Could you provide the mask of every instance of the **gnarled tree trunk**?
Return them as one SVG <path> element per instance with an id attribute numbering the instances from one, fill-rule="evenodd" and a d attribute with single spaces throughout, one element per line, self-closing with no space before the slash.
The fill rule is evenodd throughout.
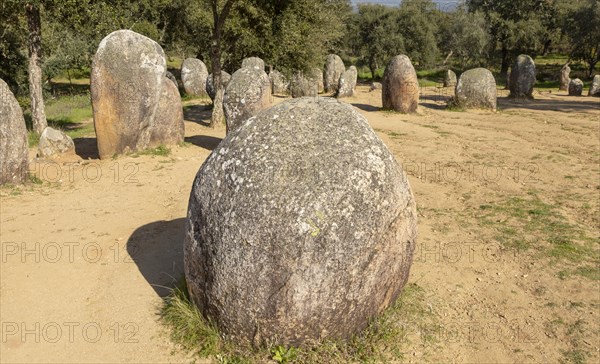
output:
<path id="1" fill-rule="evenodd" d="M 40 135 L 47 126 L 47 122 L 46 118 L 42 87 L 42 71 L 41 67 L 42 59 L 41 34 L 41 20 L 39 7 L 30 3 L 25 4 L 29 35 L 28 47 L 29 49 L 29 65 L 28 69 L 31 104 L 31 110 L 33 125 L 33 130 Z"/>

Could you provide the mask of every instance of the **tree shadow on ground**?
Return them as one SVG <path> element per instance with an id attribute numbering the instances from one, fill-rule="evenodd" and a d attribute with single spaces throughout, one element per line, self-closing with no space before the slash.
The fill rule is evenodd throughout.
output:
<path id="1" fill-rule="evenodd" d="M 357 103 L 351 103 L 351 105 L 357 108 L 367 112 L 373 112 L 380 111 L 380 108 L 372 105 Z"/>
<path id="2" fill-rule="evenodd" d="M 127 251 L 143 276 L 160 297 L 165 297 L 170 293 L 170 289 L 175 287 L 184 272 L 183 263 L 183 245 L 185 218 L 181 218 L 169 221 L 157 221 L 143 226 L 135 230 L 127 241 Z"/>
<path id="3" fill-rule="evenodd" d="M 184 107 L 184 119 L 187 121 L 194 122 L 204 126 L 208 126 L 211 118 L 212 112 L 212 105 L 188 105 Z"/>
<path id="4" fill-rule="evenodd" d="M 535 99 L 535 94 L 533 100 L 518 100 L 507 97 L 498 97 L 498 106 L 503 110 L 516 110 L 520 109 L 542 111 L 575 112 L 579 112 L 596 111 L 600 110 L 600 102 L 598 98 L 583 96 L 580 97 L 572 96 L 572 99 Z"/>
<path id="5" fill-rule="evenodd" d="M 215 149 L 219 144 L 223 140 L 220 138 L 211 136 L 203 135 L 194 135 L 196 136 L 186 137 L 184 142 L 187 142 L 207 150 L 211 151 Z"/>
<path id="6" fill-rule="evenodd" d="M 439 110 L 445 110 L 447 107 L 447 103 L 450 97 L 445 95 L 420 95 L 420 101 L 419 105 L 430 109 Z"/>
<path id="7" fill-rule="evenodd" d="M 97 142 L 96 138 L 91 138 L 77 138 L 73 139 L 75 146 L 75 153 L 80 157 L 85 160 L 86 159 L 99 159 L 99 154 L 97 146 Z"/>

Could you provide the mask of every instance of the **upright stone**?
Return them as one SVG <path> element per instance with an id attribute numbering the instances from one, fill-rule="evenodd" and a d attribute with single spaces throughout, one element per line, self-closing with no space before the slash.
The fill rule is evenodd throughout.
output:
<path id="1" fill-rule="evenodd" d="M 356 87 L 357 79 L 357 70 L 355 66 L 350 66 L 344 73 L 340 78 L 339 82 L 338 91 L 336 96 L 339 98 L 350 97 L 352 96 Z"/>
<path id="2" fill-rule="evenodd" d="M 26 126 L 22 111 L 18 102 L 6 83 L 0 78 L 0 185 L 7 184 L 20 184 L 27 181 L 29 173 L 28 142 Z"/>
<path id="3" fill-rule="evenodd" d="M 383 108 L 404 113 L 412 113 L 417 111 L 420 93 L 418 81 L 416 72 L 409 58 L 405 55 L 398 55 L 391 59 L 385 70 L 382 82 L 382 100 Z"/>
<path id="4" fill-rule="evenodd" d="M 464 108 L 472 108 L 489 109 L 495 111 L 497 106 L 497 89 L 495 80 L 493 74 L 488 70 L 484 68 L 477 68 L 466 71 L 460 76 L 455 89 L 455 95 L 453 102 L 458 106 Z"/>
<path id="5" fill-rule="evenodd" d="M 213 85 L 213 77 L 212 73 L 208 75 L 206 83 L 206 89 L 207 93 L 211 99 L 212 100 L 214 101 L 216 94 L 216 90 Z M 231 78 L 230 74 L 224 71 L 221 71 L 221 79 L 222 91 L 223 93 L 228 84 Z"/>
<path id="6" fill-rule="evenodd" d="M 165 77 L 163 83 L 162 91 L 156 115 L 153 123 L 151 127 L 151 134 L 149 147 L 156 147 L 160 145 L 175 145 L 184 141 L 185 131 L 183 109 L 178 88 L 169 79 Z"/>
<path id="7" fill-rule="evenodd" d="M 297 346 L 323 340 L 345 340 L 367 327 L 370 321 L 396 300 L 408 278 L 417 234 L 417 214 L 415 201 L 407 178 L 399 164 L 365 119 L 351 106 L 332 98 L 301 98 L 288 100 L 263 112 L 226 136 L 201 167 L 192 186 L 184 237 L 184 264 L 188 290 L 192 299 L 206 317 L 216 324 L 226 338 L 259 346 L 266 344 Z"/>
<path id="8" fill-rule="evenodd" d="M 533 59 L 527 55 L 519 55 L 515 61 L 512 67 L 509 86 L 511 98 L 528 99 L 533 99 L 533 91 L 536 80 L 536 68 Z"/>
<path id="9" fill-rule="evenodd" d="M 339 80 L 342 75 L 345 71 L 345 66 L 341 58 L 334 54 L 328 54 L 325 67 L 324 86 L 326 92 L 337 92 L 339 84 Z"/>
<path id="10" fill-rule="evenodd" d="M 318 91 L 319 87 L 318 82 L 315 78 L 308 76 L 301 72 L 296 72 L 293 76 L 290 85 L 290 92 L 293 98 L 308 97 L 314 97 L 318 96 Z"/>
<path id="11" fill-rule="evenodd" d="M 231 132 L 240 126 L 245 121 L 270 105 L 271 93 L 269 76 L 263 71 L 254 67 L 243 67 L 234 73 L 225 91 L 223 104 L 226 119 L 227 133 Z"/>
<path id="12" fill-rule="evenodd" d="M 571 80 L 570 76 L 571 68 L 570 68 L 568 63 L 561 68 L 560 83 L 560 88 L 558 88 L 562 91 L 567 91 Z"/>
<path id="13" fill-rule="evenodd" d="M 197 96 L 202 96 L 206 95 L 206 82 L 208 75 L 208 71 L 206 65 L 201 60 L 193 58 L 188 58 L 183 62 L 181 70 L 181 78 L 186 94 Z"/>
<path id="14" fill-rule="evenodd" d="M 288 81 L 282 73 L 276 70 L 272 70 L 269 74 L 270 82 L 271 80 L 272 93 L 279 95 L 284 95 L 289 93 L 290 82 Z"/>
<path id="15" fill-rule="evenodd" d="M 242 68 L 247 67 L 255 68 L 255 69 L 263 71 L 265 70 L 265 66 L 264 62 L 261 58 L 257 57 L 249 57 L 242 60 Z"/>
<path id="16" fill-rule="evenodd" d="M 600 97 L 600 75 L 595 75 L 593 79 L 592 84 L 590 87 L 589 91 L 588 96 L 599 97 Z"/>
<path id="17" fill-rule="evenodd" d="M 323 72 L 322 70 L 318 68 L 314 68 L 312 71 L 311 78 L 313 78 L 317 84 L 318 89 L 318 93 L 323 93 L 324 91 L 324 79 Z"/>
<path id="18" fill-rule="evenodd" d="M 61 154 L 68 154 L 75 153 L 75 145 L 71 137 L 70 137 L 63 132 L 50 127 L 46 127 L 40 136 L 38 147 L 38 157 L 52 157 Z"/>
<path id="19" fill-rule="evenodd" d="M 457 77 L 454 71 L 450 70 L 447 70 L 445 75 L 444 82 L 444 87 L 455 87 L 457 83 Z"/>
<path id="20" fill-rule="evenodd" d="M 160 100 L 163 82 L 166 71 L 166 61 L 164 52 L 158 44 L 149 38 L 128 30 L 120 30 L 110 34 L 101 41 L 93 62 L 91 76 L 91 92 L 95 127 L 100 158 L 110 158 L 114 155 L 131 152 L 147 148 L 150 138 L 150 129 Z"/>
<path id="21" fill-rule="evenodd" d="M 568 94 L 570 96 L 582 96 L 584 84 L 583 81 L 578 78 L 570 81 L 569 85 Z"/>

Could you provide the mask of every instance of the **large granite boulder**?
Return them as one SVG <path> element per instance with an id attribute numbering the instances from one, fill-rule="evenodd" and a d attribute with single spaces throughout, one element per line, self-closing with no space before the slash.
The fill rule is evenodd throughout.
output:
<path id="1" fill-rule="evenodd" d="M 249 67 L 254 68 L 258 70 L 265 71 L 265 64 L 263 60 L 261 58 L 257 57 L 249 57 L 242 60 L 242 68 L 247 67 Z"/>
<path id="2" fill-rule="evenodd" d="M 536 68 L 533 59 L 527 55 L 519 55 L 516 59 L 511 69 L 509 86 L 511 98 L 526 99 L 533 99 L 533 91 L 536 80 Z"/>
<path id="3" fill-rule="evenodd" d="M 0 185 L 7 184 L 20 184 L 27 181 L 29 173 L 28 142 L 26 126 L 22 110 L 17 100 L 6 83 L 0 78 Z"/>
<path id="4" fill-rule="evenodd" d="M 324 83 L 325 91 L 336 93 L 339 85 L 339 80 L 342 75 L 346 70 L 345 66 L 341 58 L 334 54 L 329 54 L 327 57 L 325 68 Z"/>
<path id="5" fill-rule="evenodd" d="M 160 100 L 163 83 L 166 72 L 166 59 L 162 48 L 154 41 L 144 36 L 128 30 L 120 30 L 110 34 L 101 41 L 93 62 L 91 76 L 91 92 L 97 141 L 100 158 L 110 158 L 114 155 L 132 152 L 147 148 L 150 138 L 150 129 Z"/>
<path id="6" fill-rule="evenodd" d="M 46 127 L 40 136 L 38 147 L 38 156 L 46 158 L 62 154 L 75 154 L 75 145 L 71 137 L 70 137 L 63 132 L 50 127 Z"/>
<path id="7" fill-rule="evenodd" d="M 293 76 L 289 86 L 291 94 L 293 98 L 308 97 L 314 97 L 318 96 L 318 92 L 319 88 L 318 80 L 314 77 L 308 76 L 301 72 L 296 72 Z"/>
<path id="8" fill-rule="evenodd" d="M 254 67 L 243 67 L 234 73 L 225 91 L 223 103 L 226 122 L 227 134 L 242 125 L 242 123 L 262 110 L 270 106 L 271 98 L 271 91 L 270 80 L 268 76 L 264 71 Z"/>
<path id="9" fill-rule="evenodd" d="M 272 93 L 278 95 L 284 95 L 289 93 L 290 82 L 286 78 L 282 73 L 276 70 L 272 70 L 269 74 L 270 82 L 271 80 Z"/>
<path id="10" fill-rule="evenodd" d="M 568 89 L 569 84 L 571 80 L 570 76 L 571 68 L 570 68 L 568 63 L 561 68 L 560 81 L 560 85 L 559 90 L 563 91 L 567 91 Z"/>
<path id="11" fill-rule="evenodd" d="M 151 133 L 149 147 L 153 148 L 162 145 L 175 145 L 184 141 L 185 132 L 183 108 L 178 88 L 169 79 L 165 77 L 163 83 L 162 92 L 157 111 L 151 127 Z"/>
<path id="12" fill-rule="evenodd" d="M 467 109 L 471 108 L 496 110 L 497 104 L 497 89 L 495 79 L 492 73 L 488 70 L 484 68 L 475 68 L 467 71 L 461 74 L 457 83 L 455 90 L 455 96 L 452 101 L 456 106 Z"/>
<path id="13" fill-rule="evenodd" d="M 197 96 L 206 96 L 206 82 L 209 73 L 205 64 L 201 60 L 193 58 L 187 58 L 183 63 L 181 69 L 181 78 L 186 94 Z"/>
<path id="14" fill-rule="evenodd" d="M 582 96 L 584 84 L 583 81 L 578 78 L 570 81 L 568 91 L 568 95 L 571 96 Z"/>
<path id="15" fill-rule="evenodd" d="M 385 70 L 382 82 L 382 103 L 384 109 L 393 110 L 404 113 L 412 113 L 417 111 L 420 94 L 420 90 L 416 72 L 409 58 L 405 55 L 398 55 L 391 59 Z"/>
<path id="16" fill-rule="evenodd" d="M 445 74 L 444 83 L 444 87 L 455 87 L 457 83 L 457 77 L 455 72 L 451 70 L 447 70 Z"/>
<path id="17" fill-rule="evenodd" d="M 216 89 L 214 88 L 213 81 L 212 73 L 207 77 L 206 86 L 206 91 L 210 98 L 214 101 L 216 94 Z M 231 78 L 230 74 L 224 71 L 221 71 L 221 81 L 222 89 L 223 93 L 228 84 Z"/>
<path id="18" fill-rule="evenodd" d="M 417 232 L 417 215 L 414 198 L 406 176 L 392 154 L 371 128 L 366 119 L 349 105 L 332 98 L 300 98 L 286 101 L 260 113 L 226 136 L 201 167 L 192 186 L 184 237 L 184 268 L 190 296 L 206 317 L 215 323 L 225 337 L 238 342 L 249 342 L 255 345 L 275 344 L 300 346 L 324 339 L 347 339 L 366 327 L 373 318 L 396 300 L 408 278 Z"/>
<path id="19" fill-rule="evenodd" d="M 588 94 L 588 96 L 600 97 L 600 75 L 595 75 L 593 79 L 592 84 L 590 87 Z"/>
<path id="20" fill-rule="evenodd" d="M 340 78 L 337 92 L 336 97 L 341 98 L 347 97 L 351 97 L 354 93 L 355 87 L 356 89 L 358 71 L 355 66 L 350 66 L 342 75 Z"/>

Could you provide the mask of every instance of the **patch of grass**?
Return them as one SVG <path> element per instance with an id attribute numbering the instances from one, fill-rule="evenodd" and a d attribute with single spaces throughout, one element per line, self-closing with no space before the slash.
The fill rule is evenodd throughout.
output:
<path id="1" fill-rule="evenodd" d="M 39 178 L 36 176 L 30 173 L 29 178 L 30 183 L 34 184 L 38 184 L 39 185 L 43 184 L 43 181 Z"/>
<path id="2" fill-rule="evenodd" d="M 35 132 L 36 131 L 30 130 L 28 132 L 28 144 L 29 148 L 37 147 L 39 143 L 40 137 L 40 135 Z"/>
<path id="3" fill-rule="evenodd" d="M 309 348 L 299 348 L 280 346 L 253 348 L 237 346 L 221 337 L 213 324 L 207 320 L 190 300 L 187 294 L 187 289 L 184 282 L 166 298 L 159 312 L 161 320 L 169 330 L 171 340 L 186 351 L 191 352 L 201 358 L 214 358 L 220 363 L 253 363 L 271 360 L 280 363 L 342 363 L 359 362 L 363 363 L 384 362 L 391 362 L 403 359 L 403 346 L 407 341 L 410 328 L 408 324 L 421 328 L 435 317 L 425 303 L 425 291 L 415 283 L 406 285 L 398 300 L 381 315 L 370 323 L 366 329 L 346 342 L 338 341 L 324 341 Z M 432 333 L 421 332 L 422 339 L 430 343 L 436 340 Z"/>
<path id="4" fill-rule="evenodd" d="M 162 145 L 158 146 L 159 147 L 144 150 L 136 153 L 132 154 L 133 157 L 142 156 L 140 155 L 160 156 L 165 157 L 170 155 L 171 153 L 171 149 Z"/>

